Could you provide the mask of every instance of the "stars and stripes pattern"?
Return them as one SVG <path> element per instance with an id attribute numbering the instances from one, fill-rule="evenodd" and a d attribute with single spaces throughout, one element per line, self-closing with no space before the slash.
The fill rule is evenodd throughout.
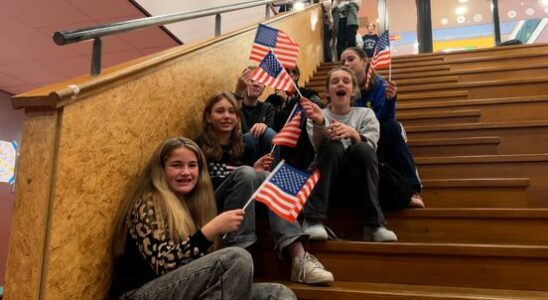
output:
<path id="1" fill-rule="evenodd" d="M 262 24 L 259 24 L 255 39 L 251 49 L 250 60 L 258 62 L 262 61 L 265 56 L 271 50 L 274 52 L 283 66 L 288 68 L 292 68 L 296 67 L 299 50 L 299 45 L 286 34 L 282 31 Z"/>
<path id="2" fill-rule="evenodd" d="M 275 213 L 280 217 L 292 223 L 295 221 L 305 203 L 319 179 L 320 173 L 318 169 L 310 175 L 291 166 L 282 161 L 278 165 L 267 179 L 255 193 L 255 200 L 265 204 Z"/>
<path id="3" fill-rule="evenodd" d="M 285 146 L 295 148 L 298 142 L 303 122 L 302 112 L 302 108 L 298 102 L 295 108 L 290 116 L 288 117 L 288 121 L 280 131 L 281 132 L 277 133 L 273 139 L 273 143 L 276 145 Z"/>
<path id="4" fill-rule="evenodd" d="M 290 91 L 293 90 L 293 83 L 291 78 L 287 72 L 282 66 L 275 55 L 270 50 L 263 59 L 254 73 L 251 79 L 259 82 L 278 90 Z"/>
<path id="5" fill-rule="evenodd" d="M 366 78 L 366 86 L 368 86 L 370 80 L 373 72 L 378 68 L 388 67 L 391 63 L 390 48 L 389 35 L 389 31 L 387 30 L 380 36 L 377 42 L 374 53 L 373 57 L 371 59 L 368 70 Z"/>

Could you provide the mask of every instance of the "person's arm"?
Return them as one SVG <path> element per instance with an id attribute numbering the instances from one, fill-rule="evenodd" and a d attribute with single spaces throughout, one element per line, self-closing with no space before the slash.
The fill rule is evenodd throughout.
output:
<path id="1" fill-rule="evenodd" d="M 377 76 L 376 82 L 372 96 L 372 107 L 375 111 L 377 117 L 380 122 L 393 119 L 395 116 L 395 98 L 390 100 L 386 99 L 386 82 L 381 78 Z"/>
<path id="2" fill-rule="evenodd" d="M 367 143 L 375 150 L 377 149 L 377 145 L 380 135 L 380 126 L 378 121 L 373 110 L 366 108 L 362 108 L 363 111 L 361 117 L 359 124 L 360 125 L 358 131 L 360 135 L 362 141 Z"/>
<path id="3" fill-rule="evenodd" d="M 329 123 L 326 117 L 320 107 L 316 104 L 305 98 L 301 99 L 301 104 L 304 112 L 307 119 L 307 131 L 310 141 L 314 148 L 316 152 L 322 144 L 325 143 L 328 138 L 327 131 L 327 127 Z"/>

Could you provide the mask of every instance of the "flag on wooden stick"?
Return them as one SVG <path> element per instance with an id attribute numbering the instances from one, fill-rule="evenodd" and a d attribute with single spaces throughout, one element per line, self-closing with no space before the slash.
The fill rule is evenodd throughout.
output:
<path id="1" fill-rule="evenodd" d="M 293 68 L 297 65 L 297 59 L 299 51 L 299 45 L 285 33 L 283 31 L 261 24 L 260 23 L 251 49 L 250 60 L 258 62 L 262 61 L 269 51 L 272 50 L 276 55 L 281 63 L 284 67 Z"/>

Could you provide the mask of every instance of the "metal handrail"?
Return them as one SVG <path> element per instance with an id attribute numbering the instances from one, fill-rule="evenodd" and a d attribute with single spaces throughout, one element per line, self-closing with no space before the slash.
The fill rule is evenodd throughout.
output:
<path id="1" fill-rule="evenodd" d="M 270 4 L 282 4 L 292 1 L 268 0 L 256 0 L 254 1 L 225 5 L 213 8 L 204 9 L 158 16 L 148 17 L 84 28 L 65 31 L 58 31 L 54 33 L 53 38 L 54 42 L 60 46 L 92 39 L 94 40 L 93 47 L 91 70 L 91 76 L 99 75 L 101 70 L 101 62 L 102 42 L 100 38 L 108 35 L 126 32 L 147 27 L 159 26 L 204 17 L 215 15 L 215 36 L 220 35 L 221 30 L 221 13 L 230 12 L 243 9 L 266 5 L 265 15 L 265 19 L 270 18 Z"/>

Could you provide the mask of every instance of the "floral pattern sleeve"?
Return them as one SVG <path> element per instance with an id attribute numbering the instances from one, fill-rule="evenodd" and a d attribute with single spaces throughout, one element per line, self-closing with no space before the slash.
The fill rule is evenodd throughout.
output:
<path id="1" fill-rule="evenodd" d="M 156 218 L 156 207 L 150 197 L 143 197 L 137 201 L 131 213 L 129 223 L 129 234 L 141 254 L 158 276 L 165 274 L 206 254 L 208 249 L 212 243 L 205 237 L 201 231 L 198 231 L 183 242 L 177 243 L 170 239 L 167 228 L 162 227 Z"/>

